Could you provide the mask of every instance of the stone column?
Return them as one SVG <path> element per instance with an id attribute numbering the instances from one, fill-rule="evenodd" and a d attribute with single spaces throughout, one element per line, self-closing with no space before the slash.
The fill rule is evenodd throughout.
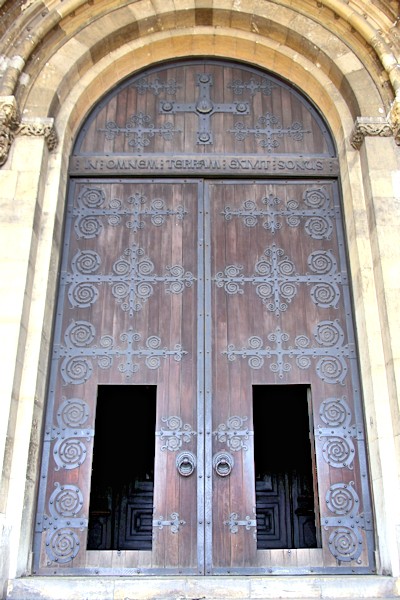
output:
<path id="1" fill-rule="evenodd" d="M 0 171 L 0 318 L 0 360 L 2 375 L 0 379 L 0 475 L 0 591 L 5 579 L 24 573 L 28 566 L 35 501 L 37 472 L 37 452 L 35 446 L 41 435 L 35 415 L 35 407 L 40 366 L 39 360 L 43 321 L 35 319 L 35 294 L 46 294 L 48 272 L 43 279 L 42 289 L 38 289 L 37 257 L 39 243 L 43 234 L 42 208 L 44 184 L 47 169 L 48 149 L 44 135 L 39 133 L 44 128 L 38 128 L 36 120 L 36 133 L 23 133 L 14 139 L 8 157 Z M 50 126 L 46 119 L 45 127 Z"/>

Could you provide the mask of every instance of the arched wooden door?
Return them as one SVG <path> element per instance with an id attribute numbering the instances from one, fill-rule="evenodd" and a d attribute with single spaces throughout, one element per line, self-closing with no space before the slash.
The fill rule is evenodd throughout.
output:
<path id="1" fill-rule="evenodd" d="M 128 79 L 98 104 L 84 124 L 71 157 L 65 235 L 54 339 L 34 552 L 37 573 L 181 574 L 373 572 L 373 538 L 361 397 L 341 210 L 338 165 L 330 135 L 317 111 L 293 87 L 273 76 L 242 65 L 208 60 L 168 64 Z"/>

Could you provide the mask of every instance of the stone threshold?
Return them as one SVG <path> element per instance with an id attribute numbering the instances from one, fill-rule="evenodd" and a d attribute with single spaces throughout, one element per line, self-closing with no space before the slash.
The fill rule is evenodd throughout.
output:
<path id="1" fill-rule="evenodd" d="M 276 576 L 270 577 L 248 576 L 213 576 L 197 577 L 193 576 L 139 577 L 102 577 L 66 576 L 43 577 L 35 576 L 9 580 L 6 600 L 272 600 L 281 599 L 304 600 L 343 600 L 352 599 L 363 600 L 400 598 L 400 579 L 389 577 L 368 575 L 364 576 L 310 576 Z"/>

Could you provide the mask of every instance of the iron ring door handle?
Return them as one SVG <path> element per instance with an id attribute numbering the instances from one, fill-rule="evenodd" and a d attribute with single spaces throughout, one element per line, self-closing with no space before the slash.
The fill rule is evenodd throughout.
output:
<path id="1" fill-rule="evenodd" d="M 194 471 L 197 465 L 197 461 L 195 456 L 193 453 L 186 451 L 188 452 L 182 452 L 177 456 L 176 461 L 176 466 L 178 471 L 181 476 L 185 477 L 189 477 Z"/>
<path id="2" fill-rule="evenodd" d="M 229 476 L 231 472 L 234 465 L 234 460 L 231 454 L 227 452 L 220 452 L 215 454 L 213 458 L 213 464 L 216 474 L 221 477 L 225 477 Z"/>

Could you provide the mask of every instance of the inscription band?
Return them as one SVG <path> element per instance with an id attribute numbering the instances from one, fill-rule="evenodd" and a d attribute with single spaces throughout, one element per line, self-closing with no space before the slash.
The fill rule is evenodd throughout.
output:
<path id="1" fill-rule="evenodd" d="M 247 155 L 244 157 L 236 155 L 211 156 L 201 155 L 170 156 L 166 154 L 160 155 L 153 155 L 144 156 L 116 155 L 108 156 L 72 156 L 69 169 L 70 174 L 76 176 L 84 176 L 96 174 L 121 175 L 143 175 L 147 176 L 162 175 L 178 175 L 183 173 L 190 175 L 216 174 L 229 176 L 233 174 L 238 175 L 271 175 L 295 176 L 304 175 L 335 176 L 339 174 L 338 160 L 333 158 L 295 155 L 287 156 L 278 155 L 274 156 Z"/>

